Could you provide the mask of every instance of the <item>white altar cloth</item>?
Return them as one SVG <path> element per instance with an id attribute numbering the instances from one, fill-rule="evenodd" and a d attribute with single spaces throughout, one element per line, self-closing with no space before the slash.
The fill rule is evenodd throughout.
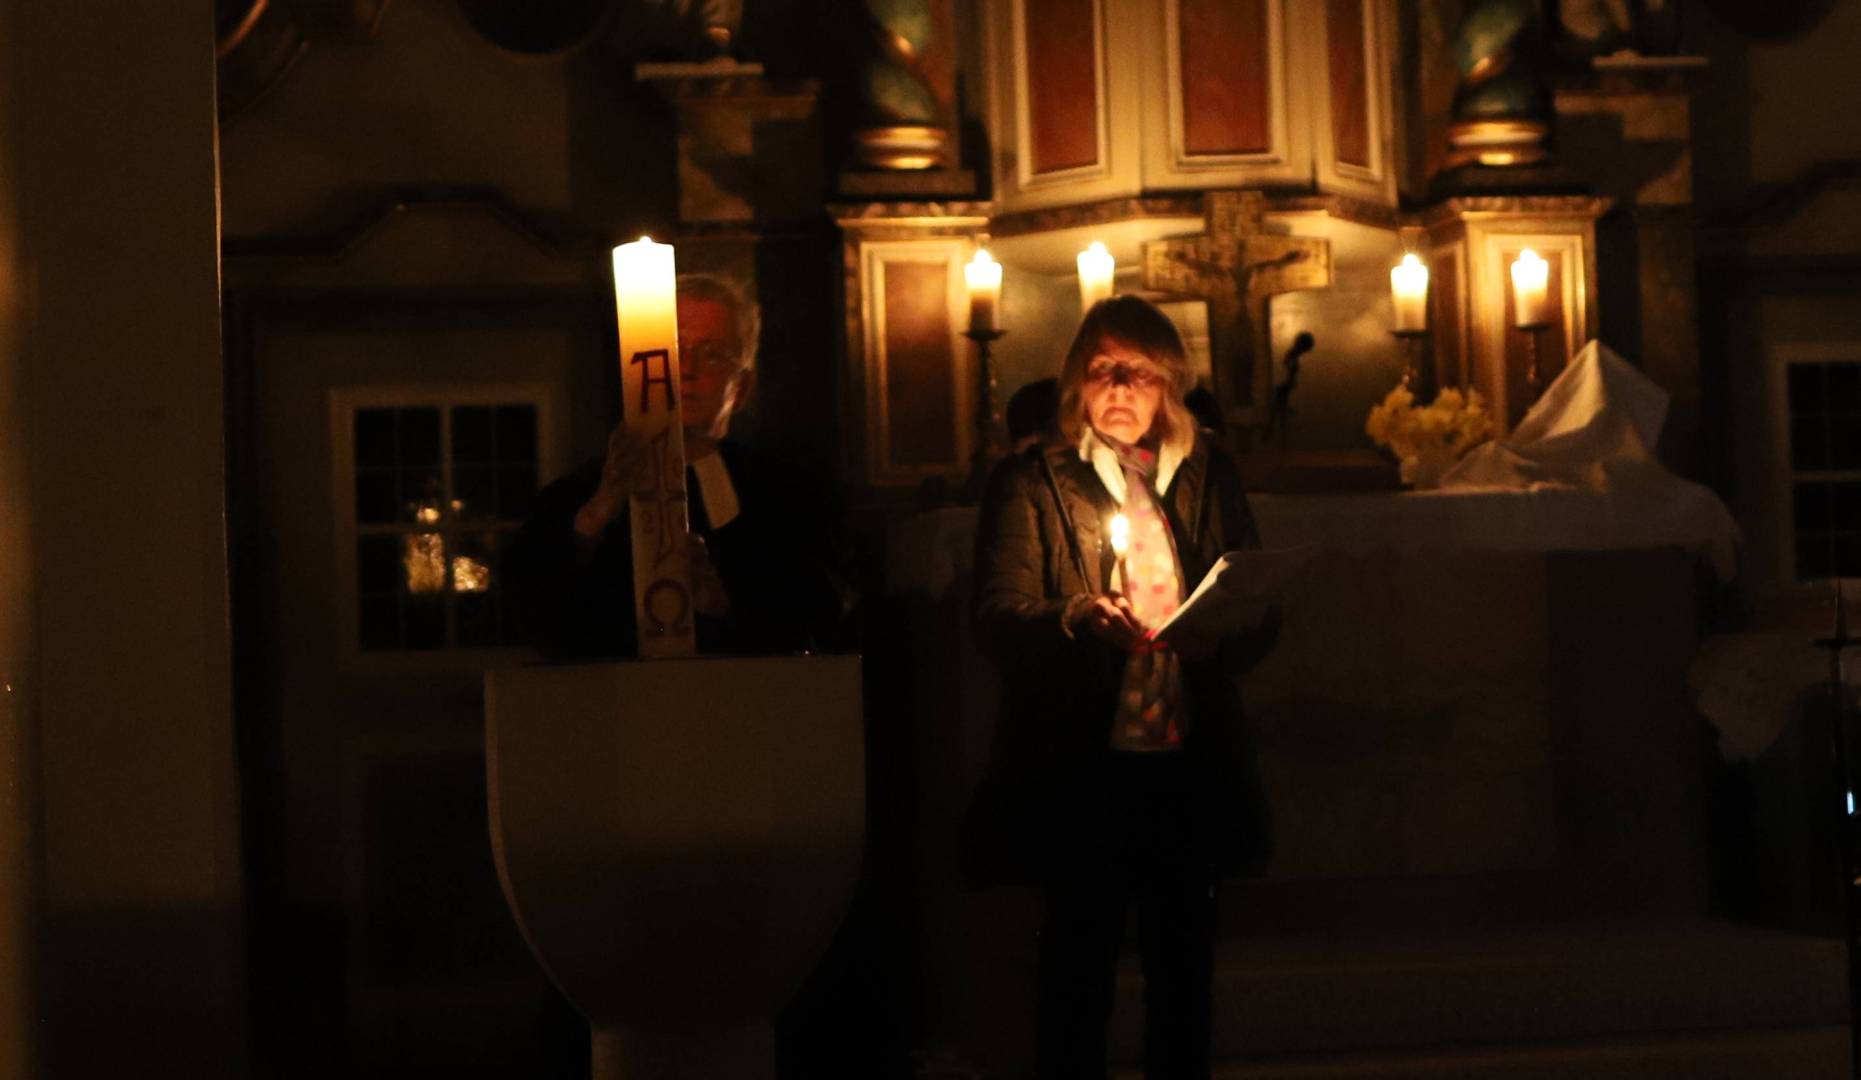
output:
<path id="1" fill-rule="evenodd" d="M 1678 482 L 1650 491 L 1614 492 L 1572 487 L 1498 488 L 1460 488 L 1399 493 L 1312 495 L 1253 494 L 1249 497 L 1265 546 L 1276 547 L 1310 544 L 1357 553 L 1376 551 L 1593 551 L 1682 547 L 1705 555 L 1722 581 L 1733 577 L 1738 531 L 1723 503 L 1704 486 Z"/>

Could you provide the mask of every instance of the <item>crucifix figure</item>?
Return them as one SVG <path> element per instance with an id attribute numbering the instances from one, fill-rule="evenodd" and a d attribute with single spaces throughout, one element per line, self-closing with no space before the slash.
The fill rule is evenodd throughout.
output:
<path id="1" fill-rule="evenodd" d="M 1330 286 L 1332 279 L 1330 247 L 1325 239 L 1264 233 L 1264 195 L 1254 191 L 1217 191 L 1205 195 L 1206 232 L 1200 236 L 1152 241 L 1144 245 L 1144 288 L 1207 301 L 1214 390 L 1226 420 L 1234 426 L 1260 425 L 1267 422 L 1272 390 L 1268 306 L 1271 297 L 1281 292 Z"/>

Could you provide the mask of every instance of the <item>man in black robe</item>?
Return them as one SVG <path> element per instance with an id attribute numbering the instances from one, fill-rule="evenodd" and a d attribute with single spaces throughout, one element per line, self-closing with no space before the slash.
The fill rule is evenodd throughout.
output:
<path id="1" fill-rule="evenodd" d="M 682 275 L 678 282 L 677 313 L 681 375 L 679 402 L 683 421 L 696 631 L 700 651 L 714 653 L 787 653 L 839 646 L 849 591 L 834 572 L 834 514 L 806 475 L 728 437 L 729 422 L 751 391 L 759 320 L 756 306 L 727 281 L 707 275 Z M 551 660 L 589 660 L 637 655 L 628 496 L 652 487 L 644 441 L 622 423 L 612 430 L 605 457 L 592 459 L 539 492 L 512 559 L 525 601 L 531 640 Z"/>

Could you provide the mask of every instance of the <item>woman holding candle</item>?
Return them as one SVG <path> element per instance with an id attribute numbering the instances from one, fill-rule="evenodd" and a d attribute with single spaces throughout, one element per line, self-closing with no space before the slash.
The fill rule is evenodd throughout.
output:
<path id="1" fill-rule="evenodd" d="M 984 499 L 977 540 L 975 613 L 983 645 L 1001 663 L 1004 700 L 994 759 L 965 824 L 965 854 L 972 876 L 983 881 L 1019 880 L 1040 886 L 1046 903 L 1039 958 L 1038 1075 L 1071 1078 L 1105 1076 L 1105 1036 L 1126 909 L 1136 906 L 1146 977 L 1146 1073 L 1151 1078 L 1208 1076 L 1209 1001 L 1220 880 L 1260 870 L 1268 853 L 1268 813 L 1232 679 L 1262 657 L 1277 635 L 1277 613 L 1207 656 L 1180 656 L 1148 639 L 1222 553 L 1259 544 L 1238 476 L 1228 456 L 1198 430 L 1181 400 L 1193 381 L 1181 339 L 1165 315 L 1140 297 L 1122 296 L 1098 302 L 1087 313 L 1061 368 L 1060 435 L 997 469 Z M 1109 537 L 1120 514 L 1126 551 L 1113 553 Z"/>

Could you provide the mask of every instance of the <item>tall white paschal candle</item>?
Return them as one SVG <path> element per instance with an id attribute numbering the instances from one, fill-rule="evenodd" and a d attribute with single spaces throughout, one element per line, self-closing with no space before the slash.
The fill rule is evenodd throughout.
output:
<path id="1" fill-rule="evenodd" d="M 687 530 L 684 447 L 679 397 L 682 393 L 677 332 L 676 279 L 673 247 L 645 238 L 613 249 L 624 424 L 642 439 L 651 469 L 651 490 L 629 497 L 638 652 L 643 657 L 691 656 L 696 650 Z"/>
<path id="2" fill-rule="evenodd" d="M 979 248 L 965 268 L 965 278 L 970 300 L 970 331 L 980 333 L 994 332 L 998 327 L 998 313 L 1002 276 L 1002 265 L 994 261 L 987 248 Z"/>
<path id="3" fill-rule="evenodd" d="M 1394 330 L 1399 333 L 1421 332 L 1427 327 L 1427 298 L 1429 279 L 1429 269 L 1414 253 L 1405 255 L 1399 264 L 1391 269 L 1390 275 L 1394 313 Z"/>
<path id="4" fill-rule="evenodd" d="M 1088 310 L 1095 303 L 1112 295 L 1115 261 L 1102 242 L 1094 241 L 1084 250 L 1079 253 L 1076 259 L 1081 297 L 1082 310 Z"/>
<path id="5" fill-rule="evenodd" d="M 1520 328 L 1546 325 L 1549 321 L 1548 284 L 1549 264 L 1532 249 L 1528 248 L 1522 250 L 1510 267 L 1514 296 L 1514 324 Z"/>

